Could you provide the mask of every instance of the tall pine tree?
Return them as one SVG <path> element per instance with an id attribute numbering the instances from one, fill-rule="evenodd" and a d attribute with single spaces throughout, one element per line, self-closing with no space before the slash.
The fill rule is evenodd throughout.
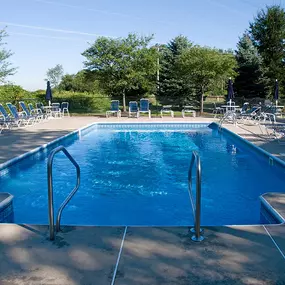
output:
<path id="1" fill-rule="evenodd" d="M 261 65 L 262 63 L 262 59 L 258 52 L 257 48 L 254 46 L 252 41 L 246 32 L 239 40 L 237 47 L 236 54 L 236 58 L 238 65 L 237 71 L 239 75 L 235 78 L 235 87 L 237 94 L 237 96 L 246 98 L 261 97 L 261 98 L 265 97 L 265 92 L 263 78 L 263 74 Z"/>
<path id="2" fill-rule="evenodd" d="M 195 93 L 193 88 L 186 82 L 181 79 L 180 76 L 179 66 L 177 62 L 180 56 L 184 50 L 192 46 L 192 44 L 186 37 L 182 36 L 177 36 L 172 40 L 163 48 L 161 50 L 161 56 L 160 73 L 159 88 L 158 97 L 159 101 L 163 104 L 183 105 L 189 103 L 195 103 Z"/>
<path id="3" fill-rule="evenodd" d="M 278 5 L 274 5 L 272 6 L 267 6 L 265 10 L 261 10 L 257 15 L 257 16 L 254 20 L 250 25 L 249 33 L 254 44 L 257 48 L 259 53 L 262 57 L 263 62 L 263 66 L 267 79 L 266 86 L 268 95 L 272 95 L 274 89 L 275 79 L 277 78 L 280 84 L 281 90 L 284 90 L 285 78 L 285 61 L 284 63 L 285 55 L 285 10 Z"/>

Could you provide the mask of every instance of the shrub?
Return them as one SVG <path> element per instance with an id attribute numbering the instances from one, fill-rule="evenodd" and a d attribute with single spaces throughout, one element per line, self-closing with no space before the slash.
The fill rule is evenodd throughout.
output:
<path id="1" fill-rule="evenodd" d="M 89 113 L 104 112 L 110 108 L 110 98 L 99 94 L 76 93 L 68 93 L 70 94 L 62 93 L 58 93 L 53 96 L 53 101 L 56 102 L 60 102 L 58 103 L 65 102 L 63 101 L 69 102 L 69 108 L 71 112 L 82 113 Z"/>
<path id="2" fill-rule="evenodd" d="M 60 103 L 65 102 L 69 102 L 69 108 L 70 112 L 81 113 L 91 113 L 104 112 L 110 108 L 110 98 L 101 94 L 78 93 L 70 92 L 67 91 L 63 92 L 55 92 L 53 95 L 53 102 L 57 102 Z M 46 104 L 45 97 L 45 93 L 35 93 L 33 95 L 37 102 L 41 102 Z"/>
<path id="3" fill-rule="evenodd" d="M 29 92 L 25 90 L 21 87 L 16 85 L 8 84 L 10 85 L 6 85 L 0 86 L 0 102 L 6 104 L 4 103 L 11 102 L 12 104 L 16 104 L 19 101 L 23 99 L 28 96 L 29 96 Z"/>
<path id="4" fill-rule="evenodd" d="M 79 93 L 65 91 L 63 92 L 54 92 L 52 101 L 61 103 L 64 102 L 69 102 L 69 108 L 70 112 L 81 113 L 97 113 L 104 112 L 110 108 L 110 103 L 111 99 L 106 96 L 101 94 Z M 0 86 L 0 101 L 4 106 L 8 102 L 10 102 L 18 107 L 18 103 L 22 100 L 27 103 L 32 103 L 35 105 L 36 102 L 41 102 L 46 105 L 47 103 L 45 99 L 45 90 L 40 90 L 33 92 L 29 92 L 25 90 L 19 86 L 11 85 Z"/>

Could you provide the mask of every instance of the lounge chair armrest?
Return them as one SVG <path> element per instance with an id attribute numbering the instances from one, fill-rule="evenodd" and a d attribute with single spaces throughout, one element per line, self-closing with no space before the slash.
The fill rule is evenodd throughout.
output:
<path id="1" fill-rule="evenodd" d="M 18 112 L 19 117 L 27 117 L 27 113 L 24 111 L 20 112 Z"/>
<path id="2" fill-rule="evenodd" d="M 36 114 L 34 115 L 41 114 L 42 114 L 42 110 L 37 108 L 38 109 L 33 109 L 31 110 L 31 114 Z"/>
<path id="3" fill-rule="evenodd" d="M 55 109 L 51 109 L 51 112 L 58 113 L 56 112 L 61 112 L 61 108 L 57 108 Z"/>

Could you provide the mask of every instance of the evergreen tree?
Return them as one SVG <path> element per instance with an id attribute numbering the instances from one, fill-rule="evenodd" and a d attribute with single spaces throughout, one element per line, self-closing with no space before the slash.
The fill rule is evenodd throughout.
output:
<path id="1" fill-rule="evenodd" d="M 261 98 L 265 97 L 265 91 L 263 77 L 262 66 L 262 59 L 258 52 L 257 48 L 253 44 L 248 34 L 246 32 L 240 39 L 237 45 L 236 56 L 235 54 L 238 65 L 237 72 L 239 74 L 235 80 L 235 89 L 237 93 L 237 96 L 246 98 L 261 97 Z"/>
<path id="2" fill-rule="evenodd" d="M 195 103 L 195 94 L 193 91 L 193 89 L 189 83 L 182 80 L 180 74 L 178 60 L 183 51 L 188 48 L 192 46 L 192 44 L 186 37 L 182 36 L 177 36 L 161 49 L 160 56 L 161 61 L 160 68 L 160 74 L 158 98 L 162 104 L 172 104 L 181 106 L 188 103 Z"/>
<path id="3" fill-rule="evenodd" d="M 284 86 L 285 80 L 284 57 L 285 59 L 285 13 L 284 9 L 277 5 L 267 6 L 265 10 L 261 10 L 257 15 L 257 16 L 251 24 L 250 22 L 250 27 L 249 32 L 254 45 L 257 47 L 258 51 L 262 57 L 263 63 L 263 67 L 267 78 L 266 83 L 266 87 L 269 93 L 273 93 L 275 78 L 279 79 L 279 84 Z"/>

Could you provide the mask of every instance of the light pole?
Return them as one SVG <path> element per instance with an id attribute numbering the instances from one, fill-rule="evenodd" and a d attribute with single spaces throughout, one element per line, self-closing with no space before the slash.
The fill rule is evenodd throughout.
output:
<path id="1" fill-rule="evenodd" d="M 159 91 L 159 78 L 160 80 L 159 75 L 160 77 L 159 69 L 160 65 L 159 56 L 159 46 L 158 44 L 156 45 L 158 54 L 157 59 L 157 79 L 156 77 L 157 85 L 157 90 L 156 103 L 156 107 L 157 115 L 158 117 L 158 112 L 157 99 Z"/>
<path id="2" fill-rule="evenodd" d="M 157 59 L 157 88 L 159 92 L 159 74 L 160 76 L 159 71 L 159 63 L 160 65 L 159 58 L 159 45 L 157 45 L 158 56 Z"/>

